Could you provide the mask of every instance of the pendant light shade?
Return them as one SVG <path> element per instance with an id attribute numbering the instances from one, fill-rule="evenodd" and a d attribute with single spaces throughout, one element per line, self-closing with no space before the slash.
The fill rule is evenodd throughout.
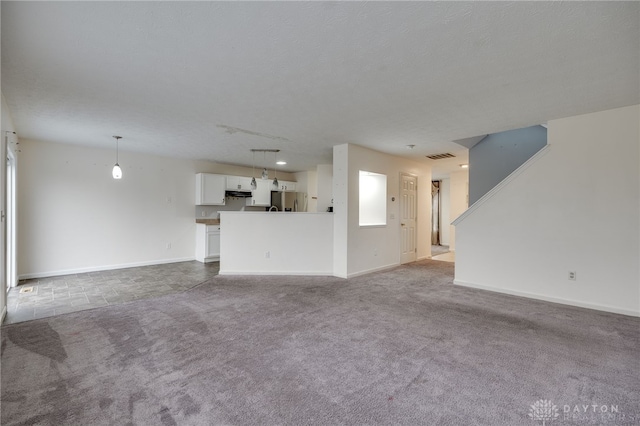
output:
<path id="1" fill-rule="evenodd" d="M 277 177 L 277 172 L 274 164 L 274 179 L 272 185 L 272 189 L 276 191 L 280 190 L 279 189 L 279 183 Z M 277 164 L 277 152 L 273 155 L 275 155 L 275 158 Z"/>
<path id="2" fill-rule="evenodd" d="M 255 152 L 263 152 L 263 166 L 267 166 L 266 156 L 266 152 L 271 152 L 276 153 L 280 151 L 277 149 L 251 149 L 253 156 L 253 171 L 255 171 Z M 261 180 L 269 180 L 269 172 L 267 167 L 263 167 L 261 175 Z M 256 191 L 257 185 L 256 178 L 252 176 L 251 183 L 251 189 Z M 276 176 L 272 184 L 273 190 L 278 190 L 279 184 Z M 275 172 L 275 165 L 274 167 L 274 174 Z"/>
<path id="3" fill-rule="evenodd" d="M 121 179 L 122 177 L 122 171 L 118 163 L 116 163 L 113 168 L 112 171 L 112 175 L 114 179 Z"/>
<path id="4" fill-rule="evenodd" d="M 250 184 L 251 190 L 256 190 L 257 188 L 257 183 L 255 177 L 255 152 L 253 149 L 252 151 L 253 160 L 252 165 L 252 178 Z"/>
<path id="5" fill-rule="evenodd" d="M 112 170 L 112 175 L 113 179 L 121 179 L 122 177 L 122 170 L 118 163 L 118 150 L 119 140 L 123 137 L 119 136 L 114 136 L 112 137 L 116 139 L 116 162 Z"/>

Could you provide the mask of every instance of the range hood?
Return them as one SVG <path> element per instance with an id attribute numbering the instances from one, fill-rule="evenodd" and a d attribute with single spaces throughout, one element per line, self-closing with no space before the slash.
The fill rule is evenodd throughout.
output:
<path id="1" fill-rule="evenodd" d="M 251 191 L 233 190 L 227 190 L 229 191 L 225 191 L 225 196 L 231 197 L 244 198 L 248 198 L 252 197 L 252 193 Z"/>

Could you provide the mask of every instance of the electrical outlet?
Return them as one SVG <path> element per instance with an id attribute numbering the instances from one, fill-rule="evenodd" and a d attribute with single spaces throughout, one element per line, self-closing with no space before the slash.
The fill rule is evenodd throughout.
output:
<path id="1" fill-rule="evenodd" d="M 204 211 L 205 210 L 201 211 L 201 217 L 205 217 L 206 216 L 206 212 Z"/>
<path id="2" fill-rule="evenodd" d="M 375 248 L 373 253 L 375 257 L 376 256 L 378 255 L 378 250 L 376 249 Z"/>
<path id="3" fill-rule="evenodd" d="M 170 242 L 166 244 L 166 249 L 171 249 L 171 243 Z"/>
<path id="4" fill-rule="evenodd" d="M 271 252 L 267 251 L 265 253 L 265 258 L 268 259 L 270 258 L 270 253 Z"/>
<path id="5" fill-rule="evenodd" d="M 391 213 L 390 215 L 390 219 L 393 220 L 395 219 L 395 214 Z"/>
<path id="6" fill-rule="evenodd" d="M 577 276 L 575 271 L 569 271 L 568 274 L 568 279 L 571 280 L 576 281 Z"/>

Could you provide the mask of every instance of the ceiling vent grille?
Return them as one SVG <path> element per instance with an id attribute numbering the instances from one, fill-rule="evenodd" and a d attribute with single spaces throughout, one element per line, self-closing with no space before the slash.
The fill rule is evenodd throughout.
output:
<path id="1" fill-rule="evenodd" d="M 428 155 L 425 157 L 432 159 L 432 160 L 436 160 L 455 157 L 456 156 L 450 153 L 444 153 L 442 154 Z"/>

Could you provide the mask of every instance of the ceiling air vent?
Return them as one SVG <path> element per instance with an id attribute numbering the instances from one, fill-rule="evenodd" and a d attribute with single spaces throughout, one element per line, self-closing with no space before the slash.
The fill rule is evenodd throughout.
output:
<path id="1" fill-rule="evenodd" d="M 455 157 L 456 156 L 450 153 L 444 153 L 442 154 L 428 155 L 425 157 L 432 159 L 432 160 L 436 160 Z"/>

